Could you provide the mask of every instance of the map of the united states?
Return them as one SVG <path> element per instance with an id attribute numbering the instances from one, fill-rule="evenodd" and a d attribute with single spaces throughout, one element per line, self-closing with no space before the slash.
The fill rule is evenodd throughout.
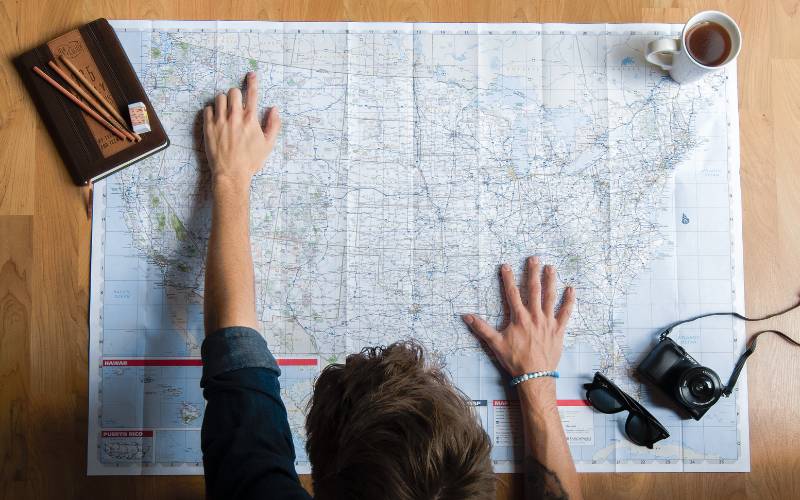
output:
<path id="1" fill-rule="evenodd" d="M 280 25 L 255 30 L 155 29 L 142 41 L 137 70 L 173 144 L 167 151 L 123 171 L 108 183 L 119 196 L 123 221 L 135 251 L 147 259 L 169 300 L 187 305 L 169 314 L 170 330 L 185 342 L 186 355 L 199 355 L 205 252 L 210 223 L 209 175 L 202 144 L 200 111 L 217 93 L 239 85 L 246 71 L 256 71 L 261 81 L 260 105 L 279 107 L 284 127 L 275 150 L 251 187 L 251 235 L 256 275 L 257 306 L 263 333 L 276 354 L 314 354 L 324 361 L 342 361 L 350 351 L 412 337 L 443 358 L 484 352 L 459 319 L 463 312 L 476 312 L 500 323 L 502 312 L 496 273 L 502 261 L 518 267 L 531 254 L 557 267 L 560 284 L 577 288 L 578 304 L 568 331 L 568 345 L 588 344 L 596 354 L 596 369 L 617 380 L 629 377 L 632 364 L 617 311 L 637 279 L 661 254 L 674 252 L 673 193 L 675 169 L 710 142 L 698 129 L 701 120 L 724 96 L 727 74 L 717 74 L 696 85 L 679 86 L 642 62 L 644 34 L 620 30 L 584 32 L 539 26 L 518 32 L 513 27 L 388 25 Z M 304 384 L 301 391 L 286 386 L 287 405 L 298 410 L 293 430 L 302 432 L 302 409 L 311 386 Z"/>

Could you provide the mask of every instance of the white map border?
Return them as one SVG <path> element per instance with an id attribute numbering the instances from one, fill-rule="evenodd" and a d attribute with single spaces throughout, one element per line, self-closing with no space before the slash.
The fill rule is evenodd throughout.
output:
<path id="1" fill-rule="evenodd" d="M 201 474 L 203 469 L 190 465 L 160 466 L 143 466 L 130 465 L 115 467 L 97 463 L 98 419 L 99 400 L 98 385 L 100 373 L 101 347 L 101 325 L 103 269 L 98 265 L 92 265 L 91 272 L 92 288 L 90 306 L 90 329 L 92 333 L 90 343 L 90 429 L 88 442 L 89 474 Z M 741 212 L 741 191 L 739 173 L 739 144 L 737 139 L 729 144 L 728 155 L 728 177 L 731 200 L 730 208 L 734 265 L 733 286 L 735 290 L 735 310 L 744 311 L 744 289 Z M 737 387 L 737 398 L 740 402 L 739 422 L 738 427 L 743 444 L 740 449 L 742 453 L 736 464 L 675 464 L 671 466 L 661 466 L 629 464 L 611 464 L 611 470 L 622 472 L 681 471 L 691 472 L 708 471 L 749 471 L 749 432 L 747 414 L 747 376 L 744 372 Z M 117 29 L 179 29 L 188 25 L 193 29 L 228 30 L 256 29 L 261 30 L 271 25 L 280 27 L 281 23 L 225 21 L 221 22 L 143 21 L 113 21 L 112 25 Z M 607 31 L 623 31 L 655 32 L 674 31 L 681 26 L 658 24 L 585 25 L 551 24 L 544 25 L 528 24 L 481 24 L 480 29 L 503 31 L 541 29 L 545 27 L 555 30 L 562 29 L 567 32 L 596 30 L 603 25 Z M 92 261 L 103 255 L 102 224 L 92 224 Z M 728 100 L 729 136 L 738 138 L 738 112 L 736 100 Z M 742 349 L 745 339 L 745 328 L 739 323 L 735 327 L 736 349 Z M 466 26 L 462 24 L 425 25 L 426 29 L 451 29 Z M 394 23 L 349 23 L 355 27 L 362 28 L 369 26 L 384 28 Z M 736 95 L 735 66 L 727 83 L 729 91 Z M 95 216 L 103 214 L 102 196 L 96 196 L 95 201 Z M 327 23 L 313 23 L 320 28 Z M 585 471 L 598 469 L 578 468 Z"/>

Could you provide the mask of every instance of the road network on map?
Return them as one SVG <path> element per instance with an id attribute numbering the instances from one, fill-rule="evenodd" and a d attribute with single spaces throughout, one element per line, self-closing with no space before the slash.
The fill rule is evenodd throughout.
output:
<path id="1" fill-rule="evenodd" d="M 727 75 L 723 72 L 694 85 L 678 86 L 643 62 L 642 51 L 647 35 L 623 30 L 565 31 L 540 25 L 527 30 L 479 25 L 376 25 L 264 23 L 257 28 L 212 29 L 184 22 L 181 27 L 137 31 L 142 37 L 125 46 L 172 141 L 164 152 L 124 170 L 107 181 L 107 192 L 119 202 L 120 225 L 130 235 L 132 250 L 159 273 L 154 279 L 174 308 L 169 309 L 168 330 L 182 338 L 184 355 L 199 355 L 205 252 L 210 225 L 209 177 L 201 139 L 200 111 L 217 93 L 239 85 L 246 71 L 256 71 L 261 81 L 260 105 L 278 107 L 284 124 L 276 149 L 251 186 L 251 235 L 256 276 L 257 308 L 263 332 L 275 354 L 319 355 L 323 365 L 364 347 L 412 337 L 444 359 L 457 355 L 480 356 L 483 350 L 459 319 L 463 312 L 477 312 L 498 323 L 503 319 L 496 272 L 504 261 L 520 268 L 526 256 L 535 255 L 557 267 L 560 286 L 575 286 L 579 300 L 567 334 L 568 345 L 585 344 L 594 352 L 593 367 L 618 381 L 629 377 L 632 362 L 618 311 L 636 280 L 664 253 L 674 252 L 674 172 L 706 145 L 707 138 L 698 132 L 700 117 L 725 97 Z M 284 389 L 295 433 L 302 433 L 302 413 L 311 385 L 305 379 Z M 196 422 L 202 412 L 193 406 L 180 411 L 184 423 Z"/>

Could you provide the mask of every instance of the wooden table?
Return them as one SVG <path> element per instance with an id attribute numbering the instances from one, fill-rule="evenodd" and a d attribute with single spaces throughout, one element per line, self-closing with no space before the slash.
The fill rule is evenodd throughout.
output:
<path id="1" fill-rule="evenodd" d="M 800 5 L 797 0 L 675 1 L 660 0 L 574 1 L 509 0 L 416 2 L 368 0 L 303 2 L 295 0 L 226 3 L 218 0 L 196 0 L 177 2 L 108 0 L 64 1 L 1 1 L 0 11 L 0 207 L 0 499 L 45 498 L 197 498 L 203 495 L 202 477 L 86 477 L 88 389 L 88 320 L 90 225 L 83 193 L 72 185 L 10 61 L 11 56 L 96 17 L 119 18 L 492 22 L 684 22 L 696 11 L 713 8 L 726 11 L 739 21 L 745 39 L 739 69 L 744 237 L 747 311 L 753 315 L 774 310 L 800 292 L 800 162 Z M 749 365 L 752 472 L 748 474 L 584 474 L 581 478 L 587 498 L 800 498 L 800 352 L 773 338 L 765 338 Z M 520 498 L 520 476 L 502 475 L 499 498 Z M 773 323 L 800 338 L 800 312 Z"/>

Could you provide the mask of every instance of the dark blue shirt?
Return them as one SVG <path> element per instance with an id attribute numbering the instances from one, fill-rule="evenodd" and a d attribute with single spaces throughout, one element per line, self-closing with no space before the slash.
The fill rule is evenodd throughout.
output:
<path id="1" fill-rule="evenodd" d="M 255 330 L 244 327 L 233 327 L 220 330 L 206 337 L 202 346 L 203 373 L 201 383 L 207 403 L 201 434 L 206 489 L 209 499 L 311 499 L 300 483 L 294 466 L 295 454 L 286 411 L 281 399 L 279 382 L 280 370 L 263 337 Z"/>

